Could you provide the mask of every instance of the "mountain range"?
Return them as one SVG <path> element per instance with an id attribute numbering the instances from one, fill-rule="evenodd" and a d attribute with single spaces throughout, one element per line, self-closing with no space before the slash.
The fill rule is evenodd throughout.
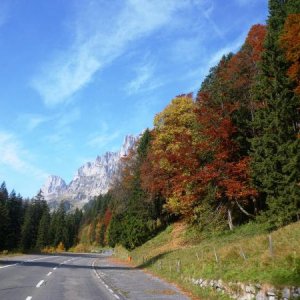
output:
<path id="1" fill-rule="evenodd" d="M 127 135 L 124 139 L 121 149 L 117 152 L 107 152 L 101 156 L 96 157 L 95 161 L 84 163 L 76 172 L 70 183 L 68 185 L 61 177 L 54 175 L 50 175 L 45 182 L 41 189 L 45 199 L 52 209 L 56 208 L 63 200 L 67 206 L 67 209 L 80 208 L 90 200 L 99 195 L 107 192 L 111 186 L 117 173 L 121 163 L 121 158 L 127 155 L 134 146 L 138 138 L 132 135 Z"/>

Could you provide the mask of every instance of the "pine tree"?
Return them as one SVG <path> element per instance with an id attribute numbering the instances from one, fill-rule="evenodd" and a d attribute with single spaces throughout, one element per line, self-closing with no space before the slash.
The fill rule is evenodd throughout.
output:
<path id="1" fill-rule="evenodd" d="M 23 225 L 22 226 L 21 233 L 20 248 L 22 251 L 26 251 L 31 249 L 33 246 L 34 226 L 32 221 L 33 219 L 33 207 L 30 203 L 27 208 L 26 208 Z"/>
<path id="2" fill-rule="evenodd" d="M 0 190 L 0 203 L 4 204 L 5 205 L 8 199 L 8 192 L 6 187 L 6 183 L 4 181 L 1 185 Z"/>
<path id="3" fill-rule="evenodd" d="M 56 213 L 56 221 L 54 225 L 55 226 L 54 230 L 55 232 L 53 244 L 56 246 L 61 242 L 65 245 L 67 244 L 67 238 L 68 240 L 66 229 L 66 216 L 65 205 L 63 201 L 62 201 Z"/>
<path id="4" fill-rule="evenodd" d="M 36 248 L 38 249 L 42 249 L 46 246 L 49 245 L 49 233 L 50 217 L 49 210 L 45 210 L 41 218 L 39 223 L 37 239 L 36 244 Z"/>
<path id="5" fill-rule="evenodd" d="M 37 246 L 37 241 L 40 222 L 43 216 L 49 209 L 47 203 L 44 199 L 43 195 L 40 190 L 33 200 L 27 204 L 28 206 L 25 212 L 23 226 L 22 224 L 21 237 L 20 248 L 24 251 L 32 249 Z"/>
<path id="6" fill-rule="evenodd" d="M 14 190 L 10 193 L 10 194 L 7 201 L 7 206 L 9 218 L 8 227 L 7 240 L 7 248 L 10 249 L 14 249 L 18 246 L 20 238 L 21 227 L 23 219 L 23 201 L 20 195 L 17 196 Z"/>
<path id="7" fill-rule="evenodd" d="M 284 53 L 280 45 L 280 37 L 287 13 L 286 11 L 287 3 L 294 1 L 278 0 L 269 0 L 270 15 L 267 24 L 268 31 L 265 42 L 265 50 L 262 56 L 261 70 L 261 74 L 258 79 L 258 84 L 256 92 L 256 100 L 261 103 L 261 108 L 256 111 L 255 117 L 253 123 L 257 135 L 252 140 L 252 175 L 254 184 L 262 194 L 263 199 L 266 203 L 268 210 L 266 214 L 269 222 L 272 226 L 279 226 L 287 223 L 296 218 L 300 208 L 300 188 L 299 184 L 300 178 L 300 141 L 297 137 L 298 131 L 297 125 L 299 122 L 299 100 L 294 93 L 294 83 L 288 78 L 287 73 L 289 65 L 286 60 Z"/>
<path id="8" fill-rule="evenodd" d="M 8 240 L 7 237 L 9 220 L 9 216 L 7 207 L 8 195 L 5 182 L 4 181 L 1 185 L 0 190 L 0 250 L 6 249 Z"/>

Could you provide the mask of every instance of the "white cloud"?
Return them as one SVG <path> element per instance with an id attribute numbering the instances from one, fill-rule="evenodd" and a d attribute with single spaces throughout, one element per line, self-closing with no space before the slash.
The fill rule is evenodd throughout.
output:
<path id="1" fill-rule="evenodd" d="M 208 74 L 210 69 L 218 64 L 222 57 L 230 53 L 236 53 L 244 43 L 246 35 L 246 33 L 241 34 L 235 41 L 219 49 L 215 52 L 204 62 L 203 62 L 197 67 L 191 70 L 184 75 L 181 79 L 184 80 L 189 80 L 190 84 L 184 92 L 197 92 L 200 87 L 199 82 L 203 81 Z"/>
<path id="2" fill-rule="evenodd" d="M 81 113 L 79 108 L 77 107 L 76 107 L 71 110 L 69 110 L 66 112 L 61 113 L 57 115 L 56 120 L 57 118 L 56 128 L 61 129 L 63 129 L 70 126 L 73 123 L 77 121 L 81 118 Z"/>
<path id="3" fill-rule="evenodd" d="M 238 5 L 242 6 L 246 6 L 247 4 L 247 6 L 252 5 L 250 6 L 255 5 L 256 1 L 257 2 L 262 0 L 250 0 L 252 1 L 246 0 L 234 0 L 236 1 Z"/>
<path id="4" fill-rule="evenodd" d="M 179 9 L 189 5 L 189 1 L 157 0 L 127 0 L 123 6 L 105 15 L 105 5 L 102 1 L 98 2 L 90 2 L 84 7 L 78 7 L 79 12 L 74 23 L 75 28 L 73 34 L 74 38 L 71 46 L 43 65 L 40 72 L 32 79 L 31 84 L 34 89 L 41 95 L 46 105 L 51 106 L 56 105 L 63 102 L 70 101 L 73 95 L 92 81 L 95 74 L 97 72 L 121 55 L 130 44 L 141 37 L 145 37 L 172 21 L 175 12 Z"/>
<path id="5" fill-rule="evenodd" d="M 102 121 L 100 125 L 100 129 L 97 131 L 89 135 L 87 143 L 88 146 L 95 148 L 103 148 L 103 147 L 117 139 L 120 135 L 120 132 L 118 131 L 111 132 L 107 123 L 103 121 Z"/>
<path id="6" fill-rule="evenodd" d="M 35 114 L 22 114 L 18 116 L 17 121 L 29 131 L 31 131 L 35 129 L 41 125 L 51 120 L 53 117 L 43 115 Z"/>
<path id="7" fill-rule="evenodd" d="M 217 64 L 223 56 L 230 53 L 231 52 L 235 53 L 234 52 L 238 51 L 244 42 L 245 40 L 246 35 L 245 33 L 240 36 L 235 41 L 230 44 L 225 46 L 214 53 L 210 59 L 208 63 L 208 66 L 209 68 Z"/>
<path id="8" fill-rule="evenodd" d="M 214 31 L 221 39 L 225 39 L 223 32 L 220 29 L 217 24 L 211 16 L 212 13 L 214 9 L 214 5 L 213 2 L 209 1 L 208 3 L 208 7 L 207 8 L 202 10 L 202 12 L 204 16 L 209 23 L 211 27 L 212 27 Z"/>
<path id="9" fill-rule="evenodd" d="M 174 62 L 183 61 L 186 63 L 193 63 L 201 58 L 205 53 L 205 49 L 202 44 L 203 40 L 202 36 L 198 35 L 199 36 L 195 36 L 187 38 L 183 38 L 179 39 L 172 45 L 171 52 L 171 57 Z"/>
<path id="10" fill-rule="evenodd" d="M 66 131 L 72 123 L 76 122 L 80 119 L 81 115 L 80 109 L 77 107 L 72 108 L 74 109 L 70 109 L 66 112 L 64 111 L 54 114 L 50 115 L 34 114 L 22 114 L 18 116 L 17 121 L 29 131 L 31 131 L 35 129 L 44 124 L 52 122 L 55 125 L 51 126 L 59 131 Z"/>
<path id="11" fill-rule="evenodd" d="M 39 168 L 34 165 L 31 161 L 31 156 L 28 152 L 21 144 L 17 139 L 15 135 L 5 132 L 0 132 L 0 165 L 6 166 L 15 171 L 21 174 L 30 175 L 38 179 L 45 178 L 49 175 Z"/>
<path id="12" fill-rule="evenodd" d="M 96 134 L 92 135 L 88 141 L 88 145 L 92 147 L 101 148 L 111 142 L 117 139 L 120 135 L 121 134 L 117 131 L 112 133 Z"/>
<path id="13" fill-rule="evenodd" d="M 66 150 L 68 148 L 69 150 L 72 146 L 69 137 L 73 130 L 73 124 L 78 121 L 81 117 L 81 111 L 77 106 L 72 109 L 67 111 L 64 111 L 52 116 L 50 120 L 53 123 L 49 124 L 52 128 L 47 132 L 51 132 L 44 136 L 44 141 L 58 148 Z"/>
<path id="14" fill-rule="evenodd" d="M 144 62 L 144 63 L 135 68 L 134 71 L 136 76 L 126 85 L 125 89 L 128 95 L 136 94 L 136 93 L 148 91 L 153 90 L 163 85 L 165 83 L 161 80 L 158 80 L 157 76 L 155 77 L 154 78 L 155 72 L 155 65 L 152 63 L 148 62 Z"/>

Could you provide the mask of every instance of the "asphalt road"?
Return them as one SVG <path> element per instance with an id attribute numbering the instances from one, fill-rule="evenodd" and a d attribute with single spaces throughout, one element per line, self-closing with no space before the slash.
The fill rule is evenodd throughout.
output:
<path id="1" fill-rule="evenodd" d="M 176 287 L 142 271 L 131 268 L 125 265 L 113 263 L 109 258 L 111 253 L 103 254 L 71 254 L 67 253 L 52 255 L 29 255 L 17 256 L 5 259 L 0 259 L 0 299 L 3 300 L 72 300 L 86 300 L 91 299 L 116 300 L 135 299 L 139 300 L 150 299 L 187 300 L 189 298 L 182 294 Z"/>

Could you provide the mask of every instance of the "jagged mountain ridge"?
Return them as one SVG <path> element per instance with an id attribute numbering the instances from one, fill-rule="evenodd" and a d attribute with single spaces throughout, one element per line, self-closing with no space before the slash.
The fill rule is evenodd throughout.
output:
<path id="1" fill-rule="evenodd" d="M 95 161 L 86 163 L 77 170 L 73 178 L 68 185 L 61 177 L 54 175 L 49 176 L 41 189 L 45 198 L 51 208 L 57 207 L 62 200 L 67 201 L 71 207 L 77 207 L 81 208 L 83 205 L 96 196 L 106 193 L 109 189 L 117 173 L 120 163 L 122 157 L 126 156 L 133 147 L 138 139 L 138 137 L 127 135 L 119 152 L 107 152 L 101 156 L 97 156 Z"/>

